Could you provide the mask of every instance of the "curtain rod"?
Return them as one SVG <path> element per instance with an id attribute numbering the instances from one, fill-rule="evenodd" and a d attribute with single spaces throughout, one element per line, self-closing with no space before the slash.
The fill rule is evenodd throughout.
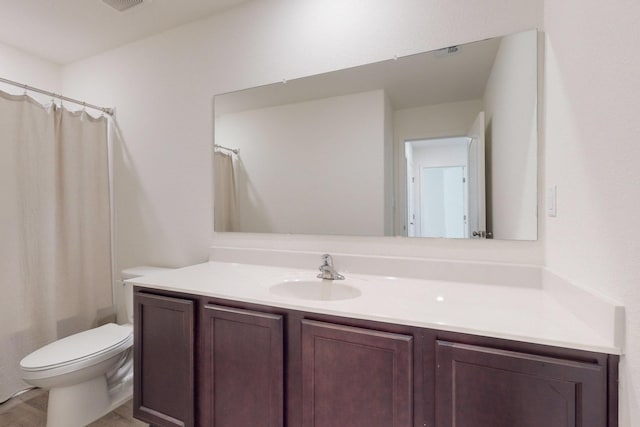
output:
<path id="1" fill-rule="evenodd" d="M 103 107 L 98 106 L 81 101 L 48 91 L 24 84 L 0 77 L 0 82 L 6 83 L 14 86 L 23 88 L 26 91 L 36 92 L 42 94 L 65 101 L 80 105 L 97 110 L 101 111 L 111 116 L 115 113 L 113 108 Z"/>
<path id="2" fill-rule="evenodd" d="M 221 145 L 215 144 L 214 143 L 214 148 L 217 148 L 230 151 L 237 155 L 239 154 L 239 149 L 235 149 L 226 147 Z"/>

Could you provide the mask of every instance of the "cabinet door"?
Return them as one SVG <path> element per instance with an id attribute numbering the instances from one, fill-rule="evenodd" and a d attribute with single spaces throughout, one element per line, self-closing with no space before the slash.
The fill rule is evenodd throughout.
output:
<path id="1" fill-rule="evenodd" d="M 338 426 L 361 427 L 407 427 L 412 425 L 413 392 L 412 379 L 412 337 L 410 336 L 307 320 L 302 320 L 302 405 L 303 427 L 333 427 Z"/>
<path id="2" fill-rule="evenodd" d="M 199 425 L 215 427 L 260 426 L 269 427 L 283 427 L 283 327 L 282 316 L 214 305 L 205 305 L 201 312 L 202 329 L 201 366 L 203 374 L 200 390 L 201 421 Z"/>
<path id="3" fill-rule="evenodd" d="M 469 345 L 438 341 L 436 347 L 436 427 L 602 427 L 607 425 L 606 410 L 606 374 L 600 365 Z"/>
<path id="4" fill-rule="evenodd" d="M 135 293 L 134 348 L 134 416 L 155 426 L 194 426 L 194 302 L 190 300 L 142 293 Z"/>

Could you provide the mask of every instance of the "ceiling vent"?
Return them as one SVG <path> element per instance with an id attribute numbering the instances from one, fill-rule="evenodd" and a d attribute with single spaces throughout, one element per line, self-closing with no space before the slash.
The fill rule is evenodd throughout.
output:
<path id="1" fill-rule="evenodd" d="M 460 46 L 455 45 L 446 48 L 440 49 L 434 51 L 436 57 L 446 57 L 458 54 L 461 50 Z"/>
<path id="2" fill-rule="evenodd" d="M 111 7 L 121 12 L 143 3 L 143 0 L 101 0 L 106 4 Z"/>

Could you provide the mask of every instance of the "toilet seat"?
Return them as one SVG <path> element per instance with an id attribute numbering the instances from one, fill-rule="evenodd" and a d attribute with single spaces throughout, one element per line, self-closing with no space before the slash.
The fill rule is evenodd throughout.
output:
<path id="1" fill-rule="evenodd" d="M 69 336 L 42 347 L 22 359 L 20 365 L 24 379 L 37 379 L 65 374 L 97 364 L 119 354 L 124 350 L 132 346 L 133 342 L 133 331 L 131 325 L 119 325 L 112 323 Z"/>

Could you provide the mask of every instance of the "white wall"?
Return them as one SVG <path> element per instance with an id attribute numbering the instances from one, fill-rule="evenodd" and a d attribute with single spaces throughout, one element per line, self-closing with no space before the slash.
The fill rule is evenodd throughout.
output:
<path id="1" fill-rule="evenodd" d="M 206 260 L 211 240 L 212 217 L 211 150 L 212 118 L 211 107 L 213 94 L 324 72 L 533 28 L 541 26 L 542 2 L 527 0 L 485 0 L 481 2 L 448 2 L 440 0 L 402 0 L 402 4 L 381 0 L 332 0 L 320 2 L 288 0 L 265 0 L 249 2 L 222 14 L 149 38 L 65 67 L 64 90 L 72 96 L 80 96 L 95 103 L 115 106 L 124 139 L 116 166 L 117 181 L 118 263 L 120 267 L 143 263 L 163 265 L 186 265 Z M 542 260 L 542 242 L 474 242 L 387 238 L 352 238 L 246 235 L 214 237 L 215 244 L 321 251 L 373 253 L 540 264 Z"/>
<path id="2" fill-rule="evenodd" d="M 478 114 L 483 108 L 482 99 L 471 100 L 396 110 L 394 114 L 394 137 L 399 147 L 403 149 L 404 141 L 411 140 L 458 136 L 465 136 L 469 130 Z"/>
<path id="3" fill-rule="evenodd" d="M 640 119 L 640 57 L 636 49 L 640 35 L 640 2 L 626 1 L 605 2 L 592 0 L 550 0 L 545 2 L 545 127 L 546 186 L 557 185 L 558 193 L 557 218 L 546 218 L 545 250 L 547 267 L 565 278 L 619 299 L 626 307 L 626 355 L 622 358 L 620 378 L 621 408 L 621 426 L 630 427 L 640 425 L 640 228 L 636 225 L 640 214 Z"/>
<path id="4" fill-rule="evenodd" d="M 385 93 L 381 90 L 372 91 L 220 115 L 215 118 L 215 143 L 240 150 L 235 171 L 239 230 L 250 232 L 357 235 L 382 236 L 385 230 Z"/>
<path id="5" fill-rule="evenodd" d="M 491 220 L 488 228 L 496 239 L 537 239 L 537 205 L 536 191 L 537 143 L 537 34 L 535 30 L 503 37 L 487 84 L 483 100 L 487 129 L 485 142 L 488 154 L 487 167 L 487 218 Z"/>
<path id="6" fill-rule="evenodd" d="M 31 86 L 53 92 L 59 93 L 62 82 L 62 67 L 58 65 L 31 55 L 4 44 L 0 43 L 0 77 Z M 21 94 L 25 91 L 17 87 L 0 82 L 0 90 L 14 94 Z M 36 93 L 30 92 L 28 94 L 42 103 L 50 103 L 50 98 Z"/>
<path id="7" fill-rule="evenodd" d="M 468 152 L 467 148 L 468 142 L 465 137 L 459 139 L 455 139 L 440 143 L 435 143 L 424 146 L 415 147 L 413 150 L 413 160 L 415 165 L 421 167 L 436 167 L 459 166 L 467 166 L 468 156 Z"/>
<path id="8" fill-rule="evenodd" d="M 425 106 L 398 110 L 394 112 L 394 139 L 396 146 L 397 160 L 396 169 L 397 173 L 396 177 L 395 234 L 400 235 L 406 235 L 405 225 L 407 220 L 406 207 L 406 198 L 407 190 L 405 154 L 404 141 L 466 135 L 473 124 L 478 114 L 483 108 L 482 99 L 473 100 Z"/>
<path id="9" fill-rule="evenodd" d="M 396 198 L 394 191 L 394 153 L 393 134 L 394 130 L 393 117 L 393 109 L 388 96 L 385 96 L 384 105 L 384 235 L 387 236 L 394 236 L 394 206 Z"/>

